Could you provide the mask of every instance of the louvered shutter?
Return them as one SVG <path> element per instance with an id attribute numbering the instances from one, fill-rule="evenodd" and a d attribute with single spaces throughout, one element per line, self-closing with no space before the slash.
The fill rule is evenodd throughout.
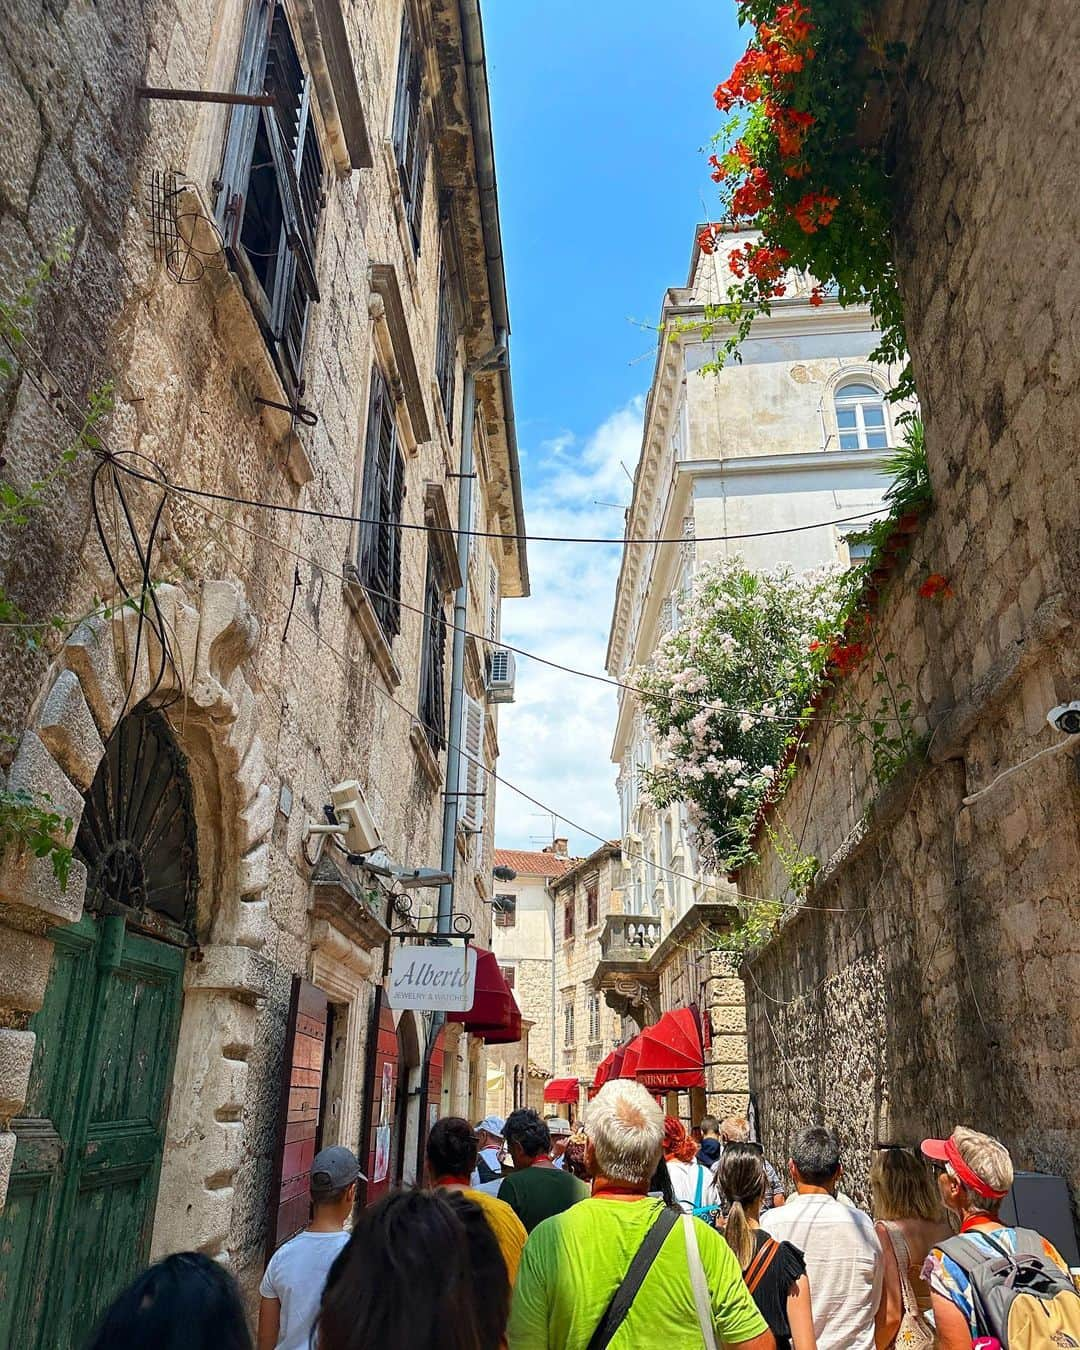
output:
<path id="1" fill-rule="evenodd" d="M 367 586 L 377 586 L 378 519 L 380 515 L 381 495 L 379 488 L 379 444 L 383 421 L 383 410 L 389 394 L 379 366 L 372 367 L 364 463 L 357 559 L 357 567 L 362 583 Z M 377 597 L 369 594 L 370 602 L 375 606 Z"/>
<path id="2" fill-rule="evenodd" d="M 402 531 L 400 525 L 405 492 L 405 465 L 403 456 L 397 446 L 396 433 L 393 438 L 393 451 L 390 462 L 386 498 L 386 510 L 383 527 L 388 539 L 389 565 L 387 591 L 390 597 L 387 610 L 387 626 L 390 633 L 396 635 L 400 630 L 401 556 L 402 546 Z"/>
<path id="3" fill-rule="evenodd" d="M 216 206 L 217 219 L 227 246 L 236 247 L 243 218 L 253 146 L 262 111 L 256 106 L 238 106 L 231 112 Z M 261 0 L 249 10 L 238 59 L 235 90 L 240 93 L 258 93 L 263 91 L 267 51 L 274 6 L 267 0 Z"/>
<path id="4" fill-rule="evenodd" d="M 487 637 L 492 640 L 498 639 L 499 602 L 499 579 L 498 568 L 493 562 L 489 562 L 489 572 L 487 630 Z"/>
<path id="5" fill-rule="evenodd" d="M 410 111 L 409 104 L 410 82 L 412 67 L 412 34 L 407 3 L 403 10 L 396 84 L 392 136 L 396 161 L 401 166 L 405 160 Z"/>
<path id="6" fill-rule="evenodd" d="M 483 766 L 485 711 L 483 704 L 466 694 L 464 698 L 462 746 L 463 751 L 459 781 L 459 790 L 466 794 L 485 794 L 487 774 Z M 471 829 L 481 829 L 485 820 L 485 795 L 466 795 L 461 798 L 462 805 L 461 816 L 464 824 Z"/>

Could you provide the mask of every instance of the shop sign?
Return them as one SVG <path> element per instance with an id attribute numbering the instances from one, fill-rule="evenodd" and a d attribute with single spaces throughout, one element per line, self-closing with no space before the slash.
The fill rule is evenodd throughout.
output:
<path id="1" fill-rule="evenodd" d="M 394 952 L 387 982 L 387 999 L 392 1010 L 411 1009 L 426 1011 L 464 1012 L 472 1007 L 475 995 L 476 952 L 464 943 L 454 943 L 446 946 L 403 946 Z"/>

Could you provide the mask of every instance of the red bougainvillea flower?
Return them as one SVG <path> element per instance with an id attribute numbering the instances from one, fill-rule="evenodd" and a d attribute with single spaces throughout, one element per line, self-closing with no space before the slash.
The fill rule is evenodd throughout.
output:
<path id="1" fill-rule="evenodd" d="M 931 573 L 920 587 L 918 593 L 921 598 L 937 600 L 950 598 L 954 597 L 954 592 L 947 578 L 940 573 Z"/>
<path id="2" fill-rule="evenodd" d="M 697 237 L 697 243 L 700 250 L 709 256 L 715 252 L 717 239 L 723 231 L 723 224 L 719 222 L 711 222 L 704 225 Z"/>
<path id="3" fill-rule="evenodd" d="M 710 156 L 709 163 L 712 168 L 711 177 L 713 181 L 718 183 L 724 180 L 728 174 L 728 170 L 720 158 L 715 154 Z"/>
<path id="4" fill-rule="evenodd" d="M 824 288 L 819 282 L 812 286 L 809 297 L 809 302 L 811 306 L 820 307 L 824 302 L 825 293 Z"/>

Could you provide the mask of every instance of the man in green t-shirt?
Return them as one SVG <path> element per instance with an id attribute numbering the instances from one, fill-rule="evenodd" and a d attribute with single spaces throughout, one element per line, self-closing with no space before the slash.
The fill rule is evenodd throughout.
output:
<path id="1" fill-rule="evenodd" d="M 516 1170 L 503 1178 L 498 1197 L 512 1207 L 529 1233 L 541 1222 L 560 1213 L 590 1195 L 587 1186 L 572 1174 L 554 1167 L 551 1155 L 551 1138 L 548 1125 L 534 1109 L 522 1108 L 511 1113 L 504 1124 L 504 1137 Z"/>
<path id="2" fill-rule="evenodd" d="M 515 1286 L 508 1335 L 509 1350 L 585 1350 L 648 1231 L 662 1211 L 662 1203 L 647 1193 L 662 1151 L 664 1113 L 642 1085 L 623 1079 L 606 1083 L 589 1106 L 586 1119 L 586 1164 L 593 1179 L 593 1197 L 538 1225 L 526 1242 Z M 610 1341 L 611 1350 L 639 1350 L 653 1346 L 669 1350 L 702 1350 L 703 1336 L 689 1271 L 688 1242 L 696 1242 L 703 1268 L 715 1337 L 728 1350 L 775 1350 L 775 1341 L 744 1283 L 734 1253 L 716 1230 L 695 1219 L 688 1230 L 680 1220 L 669 1232 L 639 1288 L 627 1314 Z"/>

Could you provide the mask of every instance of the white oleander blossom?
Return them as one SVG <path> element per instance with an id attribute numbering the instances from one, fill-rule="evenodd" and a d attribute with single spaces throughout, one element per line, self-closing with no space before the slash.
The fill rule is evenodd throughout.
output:
<path id="1" fill-rule="evenodd" d="M 767 572 L 753 572 L 737 556 L 703 565 L 685 604 L 683 625 L 662 640 L 650 667 L 635 673 L 634 682 L 643 692 L 643 709 L 661 752 L 660 764 L 645 775 L 645 788 L 657 806 L 685 800 L 695 845 L 707 866 L 719 869 L 734 867 L 747 857 L 749 831 L 762 798 L 774 783 L 786 747 L 795 734 L 824 661 L 829 642 L 840 630 L 850 575 L 837 567 L 801 574 L 786 566 Z"/>

